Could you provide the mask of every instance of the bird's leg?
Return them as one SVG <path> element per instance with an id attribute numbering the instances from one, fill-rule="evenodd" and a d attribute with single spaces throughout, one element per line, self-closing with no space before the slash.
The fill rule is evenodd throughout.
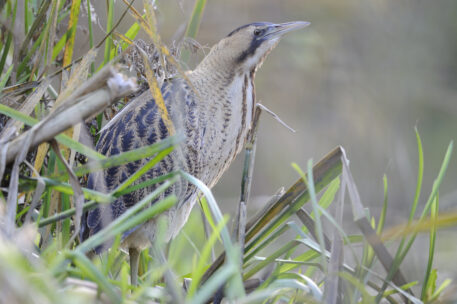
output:
<path id="1" fill-rule="evenodd" d="M 138 271 L 140 254 L 140 250 L 137 248 L 129 248 L 130 268 L 131 285 L 133 286 L 137 286 L 138 284 Z"/>

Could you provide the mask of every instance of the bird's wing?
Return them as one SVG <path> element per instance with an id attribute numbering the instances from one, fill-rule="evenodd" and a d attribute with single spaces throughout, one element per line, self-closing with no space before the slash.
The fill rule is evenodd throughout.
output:
<path id="1" fill-rule="evenodd" d="M 107 127 L 102 129 L 96 150 L 107 156 L 115 155 L 127 151 L 155 143 L 169 136 L 169 132 L 159 112 L 155 101 L 150 92 L 146 91 L 135 99 L 110 122 Z M 102 229 L 108 223 L 122 214 L 153 189 L 148 188 L 138 190 L 120 197 L 108 206 L 104 205 L 88 212 L 86 223 L 91 235 Z M 149 159 L 143 159 L 123 165 L 110 168 L 103 172 L 99 171 L 89 175 L 88 188 L 107 193 L 114 190 L 146 163 Z M 162 87 L 162 94 L 170 115 L 179 117 L 172 117 L 173 122 L 182 121 L 181 112 L 174 109 L 183 108 L 181 104 L 190 89 L 178 81 L 168 81 Z M 138 182 L 159 176 L 176 169 L 178 165 L 176 157 L 168 156 L 143 176 Z M 174 190 L 169 188 L 168 193 Z"/>

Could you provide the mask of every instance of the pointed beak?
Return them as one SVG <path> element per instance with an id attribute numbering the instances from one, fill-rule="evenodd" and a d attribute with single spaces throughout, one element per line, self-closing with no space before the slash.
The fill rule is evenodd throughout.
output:
<path id="1" fill-rule="evenodd" d="M 300 29 L 306 27 L 311 24 L 309 23 L 311 22 L 300 21 L 296 21 L 294 22 L 290 22 L 278 24 L 271 24 L 268 28 L 267 32 L 263 38 L 270 39 L 276 38 L 280 37 L 289 32 Z"/>

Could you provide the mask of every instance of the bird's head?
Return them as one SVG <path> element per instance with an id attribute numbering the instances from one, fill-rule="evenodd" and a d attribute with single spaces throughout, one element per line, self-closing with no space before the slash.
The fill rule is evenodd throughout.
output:
<path id="1" fill-rule="evenodd" d="M 232 66 L 239 72 L 245 72 L 257 69 L 261 65 L 268 54 L 278 43 L 281 37 L 288 32 L 308 26 L 310 22 L 297 21 L 292 22 L 277 24 L 265 22 L 247 24 L 236 29 L 214 46 L 207 57 L 217 57 L 219 62 L 222 61 Z"/>

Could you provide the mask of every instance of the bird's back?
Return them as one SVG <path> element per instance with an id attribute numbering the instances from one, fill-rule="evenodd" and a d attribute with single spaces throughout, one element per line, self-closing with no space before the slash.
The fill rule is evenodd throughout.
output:
<path id="1" fill-rule="evenodd" d="M 146 91 L 138 97 L 115 117 L 102 131 L 96 147 L 97 151 L 107 156 L 111 156 L 152 144 L 164 139 L 170 135 L 153 97 L 150 92 Z M 165 81 L 162 87 L 162 94 L 169 114 L 178 133 L 185 132 L 186 140 L 184 144 L 179 146 L 154 167 L 142 176 L 136 183 L 140 183 L 177 170 L 184 170 L 194 175 L 199 165 L 198 153 L 189 151 L 189 143 L 193 144 L 194 151 L 199 150 L 201 141 L 193 130 L 198 130 L 198 119 L 194 113 L 196 109 L 195 93 L 183 79 L 177 78 Z M 157 184 L 121 196 L 110 205 L 104 205 L 88 212 L 85 225 L 87 230 L 84 234 L 86 238 L 96 233 L 139 201 L 147 194 L 153 191 Z M 88 188 L 107 193 L 111 192 L 151 159 L 147 158 L 119 166 L 110 168 L 105 171 L 98 171 L 89 175 Z M 174 214 L 169 218 L 175 222 L 168 225 L 181 227 L 184 223 L 176 223 L 183 215 L 175 214 L 181 209 L 184 202 L 195 201 L 197 193 L 195 187 L 183 179 L 167 189 L 158 200 L 171 193 L 176 194 L 179 200 L 178 205 L 168 212 Z M 139 227 L 123 234 L 125 238 Z M 178 232 L 173 230 L 169 231 L 169 238 Z"/>

